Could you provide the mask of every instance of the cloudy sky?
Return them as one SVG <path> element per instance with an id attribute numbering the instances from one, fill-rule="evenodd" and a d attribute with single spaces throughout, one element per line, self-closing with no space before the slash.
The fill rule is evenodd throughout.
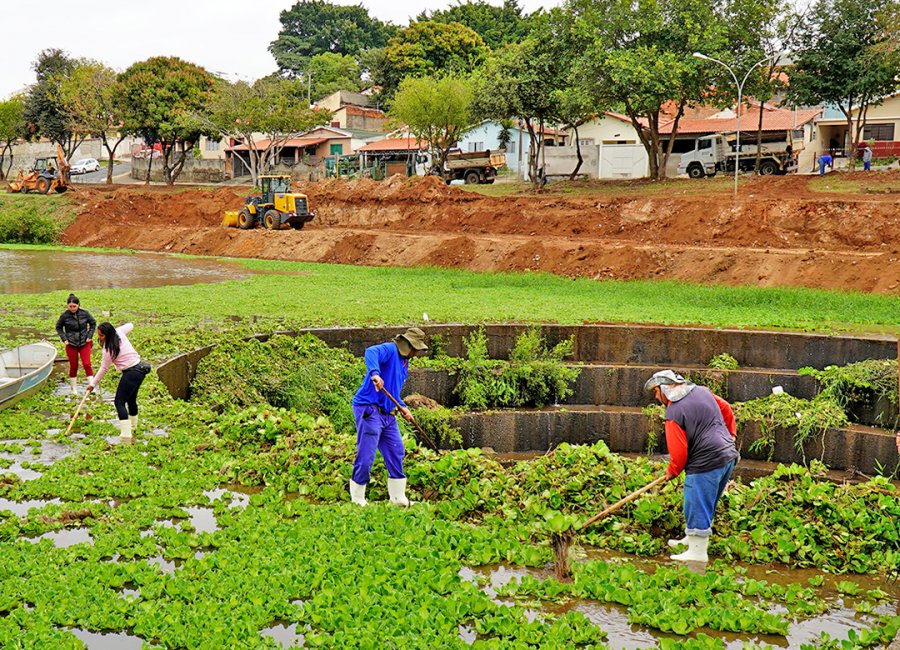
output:
<path id="1" fill-rule="evenodd" d="M 278 36 L 280 12 L 294 5 L 294 0 L 253 0 L 249 2 L 233 0 L 116 0 L 109 2 L 66 0 L 46 0 L 38 4 L 12 0 L 4 0 L 2 13 L 3 34 L 0 40 L 0 99 L 5 99 L 34 81 L 32 64 L 40 50 L 60 47 L 72 56 L 96 59 L 120 71 L 135 62 L 157 55 L 174 55 L 203 66 L 212 72 L 252 80 L 274 71 L 276 63 L 267 50 L 268 44 Z M 445 8 L 455 4 L 454 0 L 418 0 L 414 2 L 399 0 L 361 0 L 373 17 L 403 26 L 421 11 Z M 519 0 L 526 12 L 560 4 L 560 0 Z M 353 0 L 334 0 L 336 4 L 360 4 Z M 488 0 L 493 4 L 501 5 L 503 0 Z"/>

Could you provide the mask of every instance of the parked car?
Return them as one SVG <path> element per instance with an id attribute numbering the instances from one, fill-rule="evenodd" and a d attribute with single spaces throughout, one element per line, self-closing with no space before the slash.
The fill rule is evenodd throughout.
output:
<path id="1" fill-rule="evenodd" d="M 92 172 L 100 171 L 101 167 L 99 161 L 93 158 L 85 158 L 77 161 L 71 166 L 70 174 L 82 174 Z"/>

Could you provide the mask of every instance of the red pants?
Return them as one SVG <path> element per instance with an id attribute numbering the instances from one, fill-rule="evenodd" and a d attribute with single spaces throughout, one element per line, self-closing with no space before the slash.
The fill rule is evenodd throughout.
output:
<path id="1" fill-rule="evenodd" d="M 69 377 L 76 377 L 78 369 L 78 357 L 81 356 L 81 361 L 87 377 L 93 376 L 93 371 L 91 361 L 92 341 L 88 341 L 86 344 L 80 347 L 75 347 L 67 343 L 66 346 L 66 353 L 69 363 Z"/>

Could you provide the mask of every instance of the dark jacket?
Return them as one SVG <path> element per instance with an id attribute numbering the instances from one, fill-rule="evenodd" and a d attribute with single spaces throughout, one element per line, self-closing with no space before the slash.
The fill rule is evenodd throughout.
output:
<path id="1" fill-rule="evenodd" d="M 79 308 L 74 314 L 68 310 L 64 311 L 59 318 L 56 324 L 56 330 L 61 340 L 66 343 L 75 347 L 81 347 L 88 343 L 93 337 L 97 325 L 95 320 L 89 312 L 83 308 Z"/>

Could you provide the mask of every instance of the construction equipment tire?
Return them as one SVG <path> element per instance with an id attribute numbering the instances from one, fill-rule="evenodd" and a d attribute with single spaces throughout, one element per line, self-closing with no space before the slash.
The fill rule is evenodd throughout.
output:
<path id="1" fill-rule="evenodd" d="M 774 175 L 778 171 L 778 167 L 776 163 L 770 160 L 761 162 L 759 169 L 759 174 L 762 176 Z"/>
<path id="2" fill-rule="evenodd" d="M 44 178 L 39 178 L 36 182 L 36 191 L 42 194 L 47 194 L 50 189 L 51 183 L 48 179 Z"/>
<path id="3" fill-rule="evenodd" d="M 703 167 L 700 165 L 693 165 L 688 168 L 687 173 L 688 176 L 693 179 L 699 179 L 704 177 L 705 173 Z"/>
<path id="4" fill-rule="evenodd" d="M 56 193 L 64 193 L 68 190 L 68 186 L 62 184 L 58 184 L 55 188 Z"/>
<path id="5" fill-rule="evenodd" d="M 480 181 L 480 176 L 477 171 L 471 170 L 465 174 L 464 179 L 465 184 L 478 184 Z"/>
<path id="6" fill-rule="evenodd" d="M 264 216 L 263 223 L 266 229 L 272 230 L 276 230 L 280 229 L 282 224 L 281 219 L 281 215 L 279 211 L 273 209 L 266 212 Z"/>
<path id="7" fill-rule="evenodd" d="M 256 218 L 245 208 L 239 211 L 237 219 L 237 224 L 240 229 L 252 229 L 256 224 Z"/>

